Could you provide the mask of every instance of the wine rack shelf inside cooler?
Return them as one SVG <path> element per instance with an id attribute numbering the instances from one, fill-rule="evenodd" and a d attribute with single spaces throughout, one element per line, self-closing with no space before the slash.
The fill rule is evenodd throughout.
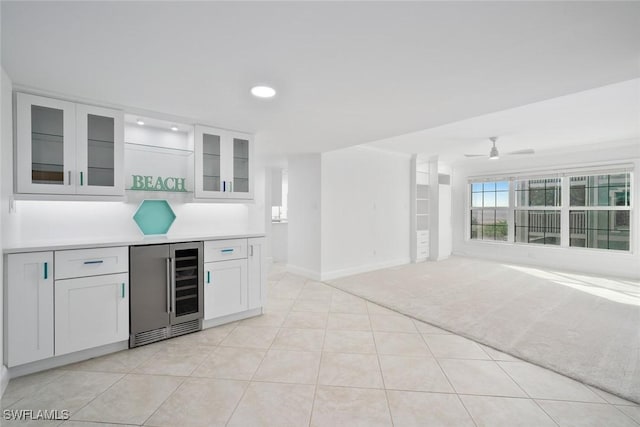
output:
<path id="1" fill-rule="evenodd" d="M 199 266 L 198 259 L 198 248 L 188 249 L 176 250 L 175 267 L 175 314 L 177 317 L 197 312 L 199 304 L 198 287 Z"/>

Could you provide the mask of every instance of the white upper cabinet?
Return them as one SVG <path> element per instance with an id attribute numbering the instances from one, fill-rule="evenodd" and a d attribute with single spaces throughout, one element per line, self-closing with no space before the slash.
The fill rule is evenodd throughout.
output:
<path id="1" fill-rule="evenodd" d="M 17 193 L 36 194 L 45 194 L 120 195 L 124 192 L 123 159 L 123 112 L 21 93 L 17 93 L 16 100 L 17 147 L 16 152 L 16 189 Z"/>
<path id="2" fill-rule="evenodd" d="M 251 135 L 201 126 L 195 126 L 195 196 L 198 198 L 253 199 L 253 144 Z"/>
<path id="3" fill-rule="evenodd" d="M 124 188 L 124 179 L 123 162 L 124 150 L 123 137 L 124 133 L 122 112 L 103 108 L 76 104 L 77 150 L 76 166 L 79 176 L 79 184 L 76 188 L 78 194 L 101 194 L 106 195 L 123 194 Z"/>
<path id="4" fill-rule="evenodd" d="M 74 194 L 76 190 L 74 181 L 76 136 L 75 121 L 75 104 L 69 102 L 18 93 L 16 109 L 17 135 L 16 164 L 17 192 L 24 193 Z"/>

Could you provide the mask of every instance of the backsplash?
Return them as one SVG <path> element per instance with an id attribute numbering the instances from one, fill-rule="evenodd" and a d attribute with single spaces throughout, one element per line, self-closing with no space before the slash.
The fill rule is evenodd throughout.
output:
<path id="1" fill-rule="evenodd" d="M 130 240 L 144 237 L 132 218 L 140 203 L 112 202 L 63 201 L 30 201 L 20 200 L 14 202 L 14 211 L 4 217 L 3 230 L 4 247 L 18 246 L 34 242 L 54 241 L 59 242 L 83 240 Z M 176 219 L 167 236 L 183 236 L 206 235 L 252 231 L 261 232 L 260 220 L 252 220 L 250 216 L 263 216 L 256 204 L 218 203 L 179 203 L 169 202 L 176 215 Z"/>

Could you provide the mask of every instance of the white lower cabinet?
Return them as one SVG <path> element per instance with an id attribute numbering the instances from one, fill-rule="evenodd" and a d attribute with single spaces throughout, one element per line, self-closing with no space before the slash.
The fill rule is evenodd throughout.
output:
<path id="1" fill-rule="evenodd" d="M 265 305 L 266 301 L 266 278 L 267 268 L 265 264 L 265 252 L 266 239 L 263 237 L 259 238 L 248 238 L 248 308 L 251 309 L 259 308 Z"/>
<path id="2" fill-rule="evenodd" d="M 60 280 L 55 281 L 55 356 L 60 355 L 117 342 L 127 340 L 129 336 L 129 300 L 128 273 L 115 274 Z"/>
<path id="3" fill-rule="evenodd" d="M 247 291 L 247 258 L 241 259 L 213 262 L 208 262 L 204 264 L 204 300 L 205 312 L 204 316 L 205 320 L 211 319 L 248 310 Z"/>
<path id="4" fill-rule="evenodd" d="M 53 325 L 54 313 L 53 252 L 35 252 L 31 253 L 10 254 L 6 256 L 6 298 L 5 305 L 7 321 L 6 325 L 5 358 L 7 366 L 12 367 L 54 356 L 54 329 Z"/>

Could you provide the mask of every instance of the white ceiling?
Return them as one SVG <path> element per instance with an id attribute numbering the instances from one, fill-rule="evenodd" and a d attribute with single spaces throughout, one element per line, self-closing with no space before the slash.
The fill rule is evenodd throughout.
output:
<path id="1" fill-rule="evenodd" d="M 636 144 L 640 156 L 640 78 L 627 81 L 489 114 L 366 144 L 376 148 L 407 153 L 420 153 L 424 155 L 438 155 L 439 159 L 449 163 L 486 161 L 491 147 L 490 136 L 498 136 L 497 146 L 503 158 L 507 152 L 532 148 L 537 152 L 535 156 L 568 151 L 579 146 L 588 149 L 599 144 L 616 145 Z M 465 158 L 464 153 L 486 155 L 479 158 Z"/>
<path id="2" fill-rule="evenodd" d="M 128 2 L 2 2 L 2 65 L 16 84 L 71 96 L 183 117 L 193 121 L 256 133 L 259 149 L 277 153 L 318 152 L 379 140 L 639 77 L 640 73 L 640 2 L 628 2 Z M 248 88 L 257 83 L 272 84 L 279 92 L 272 101 L 251 98 Z"/>

